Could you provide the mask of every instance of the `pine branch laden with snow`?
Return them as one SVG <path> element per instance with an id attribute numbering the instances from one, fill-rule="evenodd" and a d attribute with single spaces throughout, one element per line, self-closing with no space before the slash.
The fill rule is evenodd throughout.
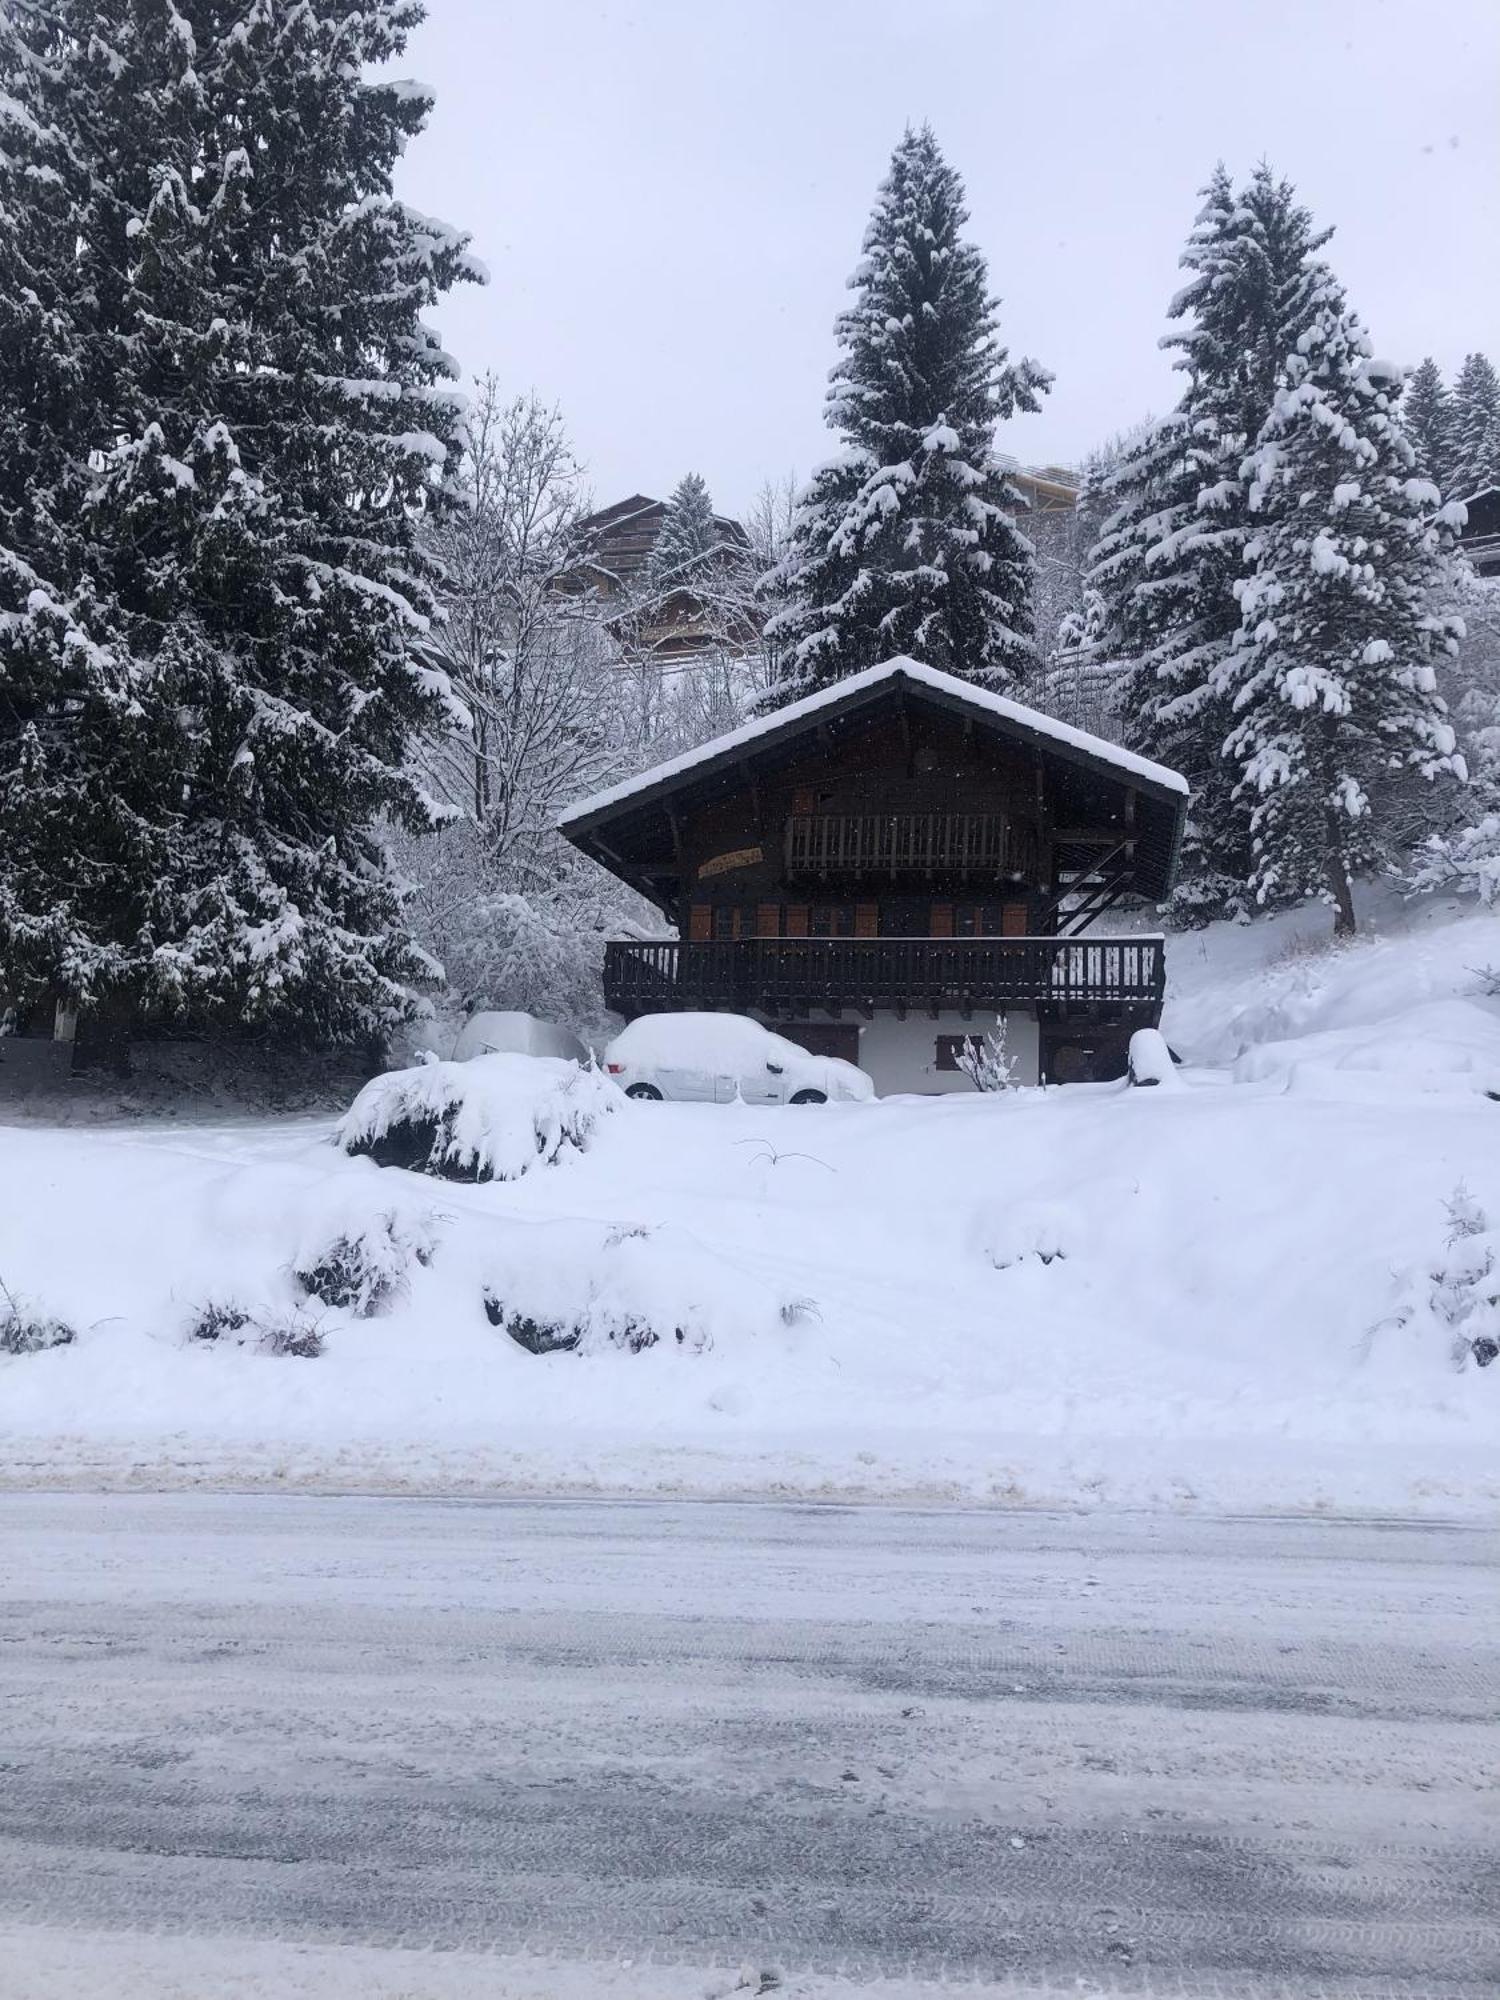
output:
<path id="1" fill-rule="evenodd" d="M 1030 360 L 1011 363 L 996 336 L 997 313 L 983 256 L 961 233 L 968 219 L 961 182 L 925 125 L 899 143 L 864 238 L 863 256 L 850 283 L 854 298 L 835 326 L 840 353 L 827 398 L 826 421 L 842 440 L 841 454 L 817 472 L 798 503 L 788 550 L 769 582 L 790 601 L 767 630 L 783 656 L 783 679 L 771 698 L 791 699 L 901 652 L 994 688 L 1025 680 L 1033 662 L 1032 552 L 1012 517 L 1022 504 L 994 450 L 994 424 L 1018 411 L 1034 411 L 1051 378 Z"/>
<path id="2" fill-rule="evenodd" d="M 409 739 L 440 705 L 441 683 L 418 656 L 436 607 L 418 526 L 450 505 L 460 445 L 455 369 L 423 315 L 455 281 L 481 276 L 460 235 L 393 198 L 391 173 L 431 105 L 424 89 L 363 76 L 399 53 L 423 11 L 414 0 L 310 0 L 292 9 L 127 0 L 104 21 L 94 0 L 58 0 L 0 15 L 0 62 L 13 107 L 0 151 L 0 276 L 6 446 L 0 458 L 0 957 L 6 983 L 34 1001 L 56 994 L 191 1017 L 268 1024 L 318 1040 L 379 1033 L 408 1010 L 407 983 L 432 971 L 408 939 L 376 824 L 429 825 L 429 805 L 404 768 Z"/>
<path id="3" fill-rule="evenodd" d="M 1173 908 L 1187 922 L 1242 910 L 1251 863 L 1248 807 L 1238 800 L 1221 752 L 1231 719 L 1217 691 L 1216 673 L 1233 647 L 1241 616 L 1234 588 L 1246 569 L 1246 544 L 1252 527 L 1243 461 L 1271 410 L 1283 362 L 1309 321 L 1324 270 L 1318 255 L 1331 232 L 1316 230 L 1290 184 L 1262 165 L 1238 193 L 1222 165 L 1211 178 L 1181 261 L 1191 275 L 1169 308 L 1180 328 L 1165 340 L 1186 383 L 1176 409 L 1129 442 L 1095 484 L 1090 502 L 1104 511 L 1087 578 L 1104 603 L 1102 645 L 1126 664 L 1119 695 L 1127 743 L 1187 775 L 1194 793 Z"/>
<path id="4" fill-rule="evenodd" d="M 601 1119 L 619 1110 L 625 1100 L 601 1072 L 563 1059 L 496 1053 L 461 1062 L 435 1062 L 377 1077 L 363 1088 L 335 1131 L 335 1143 L 348 1154 L 372 1157 L 378 1165 L 403 1167 L 449 1179 L 474 1182 L 516 1179 L 538 1166 L 555 1164 L 568 1150 L 584 1151 Z"/>
<path id="5" fill-rule="evenodd" d="M 1250 804 L 1256 888 L 1261 899 L 1318 894 L 1334 903 L 1341 932 L 1354 929 L 1351 877 L 1392 858 L 1390 822 L 1395 801 L 1414 782 L 1462 779 L 1466 773 L 1436 680 L 1436 662 L 1455 650 L 1460 626 L 1428 609 L 1457 523 L 1434 486 L 1414 474 L 1414 453 L 1395 413 L 1400 373 L 1372 360 L 1369 342 L 1335 281 L 1328 278 L 1247 469 L 1256 532 L 1246 551 L 1256 567 L 1238 587 L 1243 622 L 1232 653 L 1218 664 L 1214 685 L 1235 716 L 1225 749 L 1238 775 L 1238 795 Z"/>

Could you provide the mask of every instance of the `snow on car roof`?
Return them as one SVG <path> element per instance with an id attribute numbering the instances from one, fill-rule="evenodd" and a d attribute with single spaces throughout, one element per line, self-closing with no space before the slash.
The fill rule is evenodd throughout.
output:
<path id="1" fill-rule="evenodd" d="M 804 1059 L 808 1052 L 747 1016 L 728 1013 L 684 1011 L 641 1016 L 626 1026 L 610 1045 L 610 1052 L 624 1054 L 637 1061 L 667 1057 L 686 1062 L 698 1061 L 705 1063 L 723 1059 L 727 1053 L 759 1059 L 768 1040 Z"/>
<path id="2" fill-rule="evenodd" d="M 955 699 L 991 716 L 1167 791 L 1186 796 L 1190 787 L 1180 773 L 1012 699 L 986 690 L 903 655 L 860 671 L 661 764 L 572 805 L 559 816 L 558 826 L 566 829 L 614 805 L 724 756 L 821 710 L 833 708 L 882 682 L 905 679 Z"/>

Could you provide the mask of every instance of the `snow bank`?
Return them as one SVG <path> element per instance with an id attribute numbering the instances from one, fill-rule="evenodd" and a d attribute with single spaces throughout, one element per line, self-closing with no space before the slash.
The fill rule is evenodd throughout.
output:
<path id="1" fill-rule="evenodd" d="M 435 1062 L 377 1077 L 363 1088 L 335 1132 L 336 1144 L 348 1154 L 370 1156 L 378 1165 L 410 1168 L 449 1179 L 470 1181 L 513 1180 L 540 1164 L 553 1164 L 569 1147 L 583 1151 L 601 1118 L 619 1109 L 623 1097 L 599 1071 L 559 1059 L 497 1052 L 463 1061 Z"/>
<path id="2" fill-rule="evenodd" d="M 0 1480 L 233 1481 L 408 1489 L 804 1493 L 1004 1502 L 1475 1511 L 1500 1504 L 1500 1366 L 1485 1361 L 1495 1307 L 1483 1258 L 1500 1265 L 1500 1107 L 1474 1086 L 1500 1051 L 1500 1009 L 1467 968 L 1500 961 L 1500 928 L 1434 909 L 1345 952 L 1308 947 L 1283 923 L 1174 938 L 1169 1040 L 1186 1059 L 1171 1090 L 1106 1085 L 798 1108 L 663 1103 L 569 1123 L 557 1103 L 605 1109 L 612 1086 L 568 1065 L 494 1056 L 381 1081 L 446 1116 L 445 1078 L 550 1076 L 548 1092 L 494 1087 L 507 1126 L 453 1134 L 507 1172 L 555 1155 L 560 1171 L 443 1184 L 338 1151 L 318 1121 L 0 1130 L 0 1279 L 77 1332 L 72 1345 L 0 1358 Z M 260 1324 L 297 1309 L 316 1317 L 322 1353 L 303 1359 L 189 1334 L 210 1301 L 232 1301 Z M 370 1248 L 377 1286 L 314 1289 L 339 1242 Z M 1487 1225 L 1452 1248 L 1450 1209 L 1459 1184 Z"/>

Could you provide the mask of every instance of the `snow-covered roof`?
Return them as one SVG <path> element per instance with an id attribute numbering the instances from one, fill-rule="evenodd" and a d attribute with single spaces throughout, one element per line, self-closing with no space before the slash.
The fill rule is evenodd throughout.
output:
<path id="1" fill-rule="evenodd" d="M 1013 700 L 901 655 L 861 671 L 720 736 L 696 748 L 570 806 L 557 822 L 564 830 L 614 806 L 783 731 L 803 719 L 840 706 L 882 684 L 904 680 L 932 690 L 1023 733 L 1056 744 L 1060 750 L 1115 769 L 1161 791 L 1187 796 L 1189 785 L 1178 772 Z"/>

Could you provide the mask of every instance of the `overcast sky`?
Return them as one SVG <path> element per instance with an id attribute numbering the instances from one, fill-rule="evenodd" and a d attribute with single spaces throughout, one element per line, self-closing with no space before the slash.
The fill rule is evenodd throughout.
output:
<path id="1" fill-rule="evenodd" d="M 1239 177 L 1264 155 L 1337 233 L 1329 252 L 1381 354 L 1413 362 L 1429 351 L 1450 371 L 1473 346 L 1500 355 L 1500 0 L 632 0 L 427 0 L 429 16 L 398 68 L 436 88 L 436 110 L 401 171 L 403 196 L 469 231 L 493 282 L 449 296 L 436 321 L 470 376 L 492 368 L 506 387 L 560 403 L 601 505 L 634 489 L 664 496 L 686 469 L 704 473 L 721 508 L 740 509 L 766 476 L 810 469 L 831 447 L 820 416 L 837 312 L 874 194 L 904 123 L 928 119 L 967 186 L 973 237 L 987 254 L 1006 344 L 1050 367 L 1057 381 L 1041 416 L 1016 419 L 1000 442 L 1025 462 L 1075 461 L 1093 442 L 1174 400 L 1170 367 L 1158 347 L 1198 189 L 1220 156 Z"/>

